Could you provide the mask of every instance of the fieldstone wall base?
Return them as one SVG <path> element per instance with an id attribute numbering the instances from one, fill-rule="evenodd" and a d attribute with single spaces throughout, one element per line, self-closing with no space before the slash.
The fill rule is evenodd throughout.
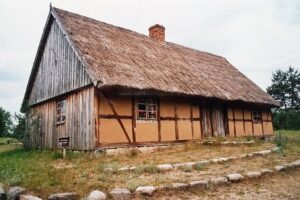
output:
<path id="1" fill-rule="evenodd" d="M 189 184 L 185 183 L 173 183 L 172 185 L 172 189 L 179 190 L 183 190 L 188 188 L 189 186 Z"/>
<path id="2" fill-rule="evenodd" d="M 78 198 L 78 197 L 77 193 L 73 192 L 69 192 L 65 193 L 61 193 L 53 194 L 48 197 L 48 200 L 77 200 Z"/>
<path id="3" fill-rule="evenodd" d="M 243 180 L 244 178 L 244 176 L 238 173 L 232 173 L 234 174 L 230 174 L 226 176 L 229 181 L 234 182 L 238 182 Z"/>
<path id="4" fill-rule="evenodd" d="M 88 195 L 86 200 L 105 200 L 107 198 L 105 193 L 102 193 L 104 192 L 97 190 L 92 191 L 89 195 Z"/>
<path id="5" fill-rule="evenodd" d="M 21 194 L 25 192 L 26 190 L 25 188 L 19 187 L 13 187 L 9 189 L 7 193 L 7 200 L 19 200 Z"/>
<path id="6" fill-rule="evenodd" d="M 113 189 L 110 193 L 110 197 L 111 195 L 112 199 L 117 200 L 127 200 L 131 199 L 131 194 L 130 190 L 126 189 Z"/>
<path id="7" fill-rule="evenodd" d="M 227 184 L 228 180 L 226 177 L 218 177 L 211 179 L 211 182 L 213 186 L 218 186 Z"/>
<path id="8" fill-rule="evenodd" d="M 41 198 L 30 195 L 20 195 L 20 200 L 43 200 Z"/>
<path id="9" fill-rule="evenodd" d="M 204 189 L 208 188 L 208 181 L 203 180 L 201 181 L 193 181 L 189 183 L 189 186 L 193 188 L 197 188 Z"/>
<path id="10" fill-rule="evenodd" d="M 136 188 L 135 193 L 140 194 L 147 195 L 151 196 L 154 191 L 155 191 L 155 187 L 153 186 L 140 186 Z"/>
<path id="11" fill-rule="evenodd" d="M 261 172 L 255 171 L 251 172 L 249 172 L 244 175 L 248 178 L 257 178 L 261 176 L 262 175 Z"/>

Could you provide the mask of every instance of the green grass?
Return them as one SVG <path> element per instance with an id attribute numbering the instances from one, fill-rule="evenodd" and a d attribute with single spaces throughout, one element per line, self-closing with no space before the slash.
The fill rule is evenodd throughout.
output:
<path id="1" fill-rule="evenodd" d="M 13 143 L 19 143 L 19 141 L 15 138 L 4 137 L 0 137 L 0 145 L 5 145 Z"/>
<path id="2" fill-rule="evenodd" d="M 115 187 L 128 187 L 133 190 L 137 185 L 144 183 L 146 178 L 152 180 L 146 184 L 153 184 L 168 183 L 170 177 L 158 171 L 156 164 L 169 163 L 174 163 L 206 159 L 202 156 L 216 157 L 223 156 L 227 151 L 227 155 L 237 154 L 237 149 L 241 154 L 245 149 L 253 151 L 264 148 L 262 143 L 256 146 L 246 147 L 220 147 L 200 146 L 192 143 L 188 143 L 181 149 L 172 149 L 145 155 L 134 152 L 128 156 L 122 155 L 117 156 L 99 155 L 83 152 L 75 153 L 67 151 L 67 159 L 61 159 L 62 155 L 60 151 L 49 151 L 43 150 L 27 151 L 23 149 L 21 145 L 13 144 L 0 145 L 0 181 L 6 185 L 16 185 L 21 186 L 43 198 L 52 193 L 77 191 L 81 196 L 95 189 L 107 191 Z M 281 135 L 287 137 L 288 139 L 285 151 L 287 157 L 293 154 L 293 158 L 300 155 L 300 131 L 286 131 L 282 130 Z M 183 169 L 183 171 L 189 171 L 193 170 L 195 172 L 208 169 L 210 167 L 199 163 L 192 168 Z M 118 172 L 117 168 L 125 166 L 134 166 L 139 168 L 133 172 Z M 110 173 L 103 170 L 110 166 L 114 171 Z"/>

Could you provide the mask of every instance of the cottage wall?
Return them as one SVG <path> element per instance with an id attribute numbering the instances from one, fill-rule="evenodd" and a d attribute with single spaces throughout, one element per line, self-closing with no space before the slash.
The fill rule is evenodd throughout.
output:
<path id="1" fill-rule="evenodd" d="M 35 148 L 54 149 L 60 148 L 58 141 L 58 138 L 63 137 L 70 137 L 69 149 L 86 150 L 91 150 L 95 148 L 97 144 L 96 135 L 96 119 L 97 114 L 93 111 L 97 111 L 97 105 L 98 101 L 95 101 L 94 88 L 92 87 L 88 87 L 73 93 L 66 96 L 66 119 L 64 124 L 56 124 L 56 101 L 63 98 L 61 97 L 55 100 L 50 101 L 34 106 L 31 110 L 31 115 L 29 125 L 32 129 L 30 132 L 29 139 L 31 147 Z"/>
<path id="2" fill-rule="evenodd" d="M 150 121 L 144 120 L 136 120 L 137 113 L 136 97 L 129 96 L 105 95 L 101 94 L 99 97 L 99 144 L 103 146 L 111 144 L 132 143 L 132 144 L 139 143 L 167 142 L 191 140 L 205 138 L 202 134 L 202 126 L 201 117 L 203 117 L 203 110 L 206 109 L 208 113 L 215 113 L 210 111 L 211 107 L 215 104 L 202 104 L 194 100 L 188 99 L 185 100 L 177 98 L 165 97 L 157 98 L 158 104 L 158 116 L 157 120 Z M 225 133 L 232 137 L 253 136 L 260 136 L 273 134 L 271 118 L 271 114 L 269 110 L 262 112 L 262 122 L 253 123 L 252 118 L 252 109 L 248 109 L 229 106 L 227 112 L 227 118 L 224 122 L 224 129 Z M 211 133 L 205 137 L 217 136 L 217 133 Z M 210 115 L 206 120 L 211 120 Z"/>

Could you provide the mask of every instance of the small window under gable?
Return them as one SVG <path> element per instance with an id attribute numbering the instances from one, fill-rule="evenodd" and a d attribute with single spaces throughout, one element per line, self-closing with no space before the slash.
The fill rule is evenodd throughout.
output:
<path id="1" fill-rule="evenodd" d="M 62 99 L 64 100 L 57 101 L 56 106 L 56 124 L 63 124 L 65 122 L 66 116 L 66 99 Z"/>
<path id="2" fill-rule="evenodd" d="M 137 104 L 137 111 L 138 111 L 137 115 L 137 119 L 140 120 L 156 120 L 157 118 L 157 103 L 154 99 L 150 98 L 139 98 Z"/>
<path id="3" fill-rule="evenodd" d="M 260 123 L 261 121 L 261 116 L 262 118 L 261 113 L 260 111 L 252 111 L 252 119 L 254 123 Z"/>

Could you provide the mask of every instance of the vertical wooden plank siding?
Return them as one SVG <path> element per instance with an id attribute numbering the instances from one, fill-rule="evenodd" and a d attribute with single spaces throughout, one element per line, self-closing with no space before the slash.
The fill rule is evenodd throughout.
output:
<path id="1" fill-rule="evenodd" d="M 157 101 L 157 115 L 158 129 L 158 141 L 161 142 L 161 126 L 160 111 L 160 99 L 158 96 Z"/>
<path id="2" fill-rule="evenodd" d="M 38 70 L 29 96 L 29 104 L 32 105 L 43 101 L 53 97 L 58 96 L 65 93 L 84 86 L 91 84 L 91 81 L 83 66 L 80 62 L 75 53 L 62 32 L 59 27 L 55 19 L 52 24 L 41 60 L 39 64 Z"/>
<path id="3" fill-rule="evenodd" d="M 193 118 L 194 118 L 193 115 L 193 101 L 191 101 L 190 104 L 190 117 L 191 125 L 192 137 L 194 140 L 194 133 Z"/>
<path id="4" fill-rule="evenodd" d="M 135 130 L 136 124 L 136 115 L 135 106 L 136 108 L 135 103 L 136 105 L 135 100 L 135 96 L 132 95 L 131 98 L 132 106 L 131 104 L 132 108 L 132 134 L 134 144 L 136 141 L 136 134 Z"/>
<path id="5" fill-rule="evenodd" d="M 178 124 L 178 117 L 177 108 L 178 104 L 177 106 L 177 101 L 175 98 L 174 103 L 174 113 L 175 127 L 175 134 L 176 140 L 179 140 Z"/>
<path id="6" fill-rule="evenodd" d="M 236 123 L 235 112 L 235 108 L 236 107 L 232 106 L 233 119 L 234 127 L 234 135 L 236 138 Z"/>
<path id="7" fill-rule="evenodd" d="M 201 100 L 198 105 L 199 107 L 200 121 L 201 135 L 201 139 L 205 138 L 204 137 L 203 126 L 203 118 L 202 105 Z"/>
<path id="8" fill-rule="evenodd" d="M 261 121 L 262 131 L 263 137 L 265 135 L 264 131 L 263 118 L 263 113 L 261 111 Z"/>
<path id="9" fill-rule="evenodd" d="M 244 135 L 246 135 L 246 129 L 245 124 L 245 120 L 244 107 L 242 109 L 243 121 L 243 125 Z"/>
<path id="10" fill-rule="evenodd" d="M 253 118 L 253 114 L 251 110 L 250 111 L 251 115 L 251 120 L 252 130 L 252 134 L 254 137 L 254 129 Z"/>
<path id="11" fill-rule="evenodd" d="M 95 129 L 96 130 L 94 122 L 95 118 L 94 109 L 94 103 L 92 99 L 94 98 L 94 88 L 90 87 L 73 93 L 66 97 L 66 116 L 65 123 L 58 125 L 56 123 L 56 100 L 51 101 L 38 105 L 34 106 L 31 110 L 31 118 L 33 119 L 37 118 L 39 122 L 36 131 L 32 131 L 30 134 L 30 141 L 36 141 L 32 143 L 32 147 L 36 148 L 55 149 L 60 148 L 58 144 L 58 138 L 63 137 L 70 136 L 69 148 L 77 150 L 91 150 L 96 147 L 95 134 Z"/>

